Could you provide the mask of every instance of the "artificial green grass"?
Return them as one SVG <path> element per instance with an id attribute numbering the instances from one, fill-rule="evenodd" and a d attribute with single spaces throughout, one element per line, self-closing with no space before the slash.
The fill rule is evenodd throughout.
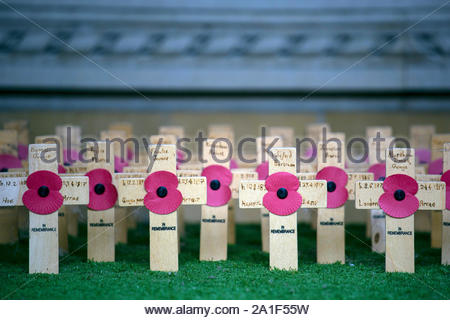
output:
<path id="1" fill-rule="evenodd" d="M 186 236 L 183 240 L 178 273 L 150 272 L 149 265 L 148 226 L 141 225 L 129 234 L 129 244 L 116 246 L 116 263 L 98 263 L 86 262 L 86 247 L 82 246 L 86 238 L 86 229 L 81 228 L 80 237 L 70 239 L 70 248 L 74 253 L 60 261 L 60 275 L 28 275 L 28 254 L 27 239 L 15 245 L 0 246 L 0 298 L 5 299 L 447 299 L 450 295 L 450 267 L 440 265 L 440 250 L 429 248 L 429 234 L 416 233 L 416 274 L 399 273 L 391 274 L 384 273 L 384 257 L 369 250 L 370 241 L 364 237 L 364 226 L 347 226 L 346 241 L 346 265 L 316 265 L 315 231 L 302 224 L 299 228 L 299 272 L 269 271 L 269 255 L 260 251 L 260 227 L 255 225 L 237 225 L 237 244 L 229 246 L 228 260 L 220 262 L 199 262 L 199 225 L 188 225 Z"/>

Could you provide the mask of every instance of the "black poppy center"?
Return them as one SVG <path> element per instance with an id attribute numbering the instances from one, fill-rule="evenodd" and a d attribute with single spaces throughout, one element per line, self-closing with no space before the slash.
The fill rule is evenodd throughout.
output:
<path id="1" fill-rule="evenodd" d="M 41 186 L 38 190 L 38 192 L 39 196 L 44 198 L 48 196 L 50 192 L 49 188 L 46 186 Z"/>
<path id="2" fill-rule="evenodd" d="M 167 188 L 163 186 L 162 186 L 158 187 L 158 188 L 156 192 L 158 196 L 158 197 L 163 198 L 167 196 L 168 192 Z"/>
<path id="3" fill-rule="evenodd" d="M 284 199 L 288 196 L 288 192 L 287 189 L 283 188 L 279 188 L 277 191 L 277 195 L 279 199 Z"/>
<path id="4" fill-rule="evenodd" d="M 69 166 L 72 164 L 68 162 L 64 162 L 63 165 L 65 166 Z"/>
<path id="5" fill-rule="evenodd" d="M 8 168 L 1 168 L 0 172 L 8 172 Z"/>
<path id="6" fill-rule="evenodd" d="M 210 186 L 212 190 L 218 190 L 220 187 L 220 181 L 218 180 L 213 180 L 210 182 Z"/>
<path id="7" fill-rule="evenodd" d="M 378 178 L 378 181 L 383 181 L 386 179 L 384 178 L 386 177 L 382 176 Z"/>
<path id="8" fill-rule="evenodd" d="M 404 191 L 399 189 L 394 192 L 394 197 L 397 201 L 401 201 L 405 199 L 405 193 Z"/>
<path id="9" fill-rule="evenodd" d="M 94 188 L 95 193 L 98 195 L 102 195 L 105 191 L 105 186 L 102 184 L 96 184 Z"/>
<path id="10" fill-rule="evenodd" d="M 332 181 L 328 181 L 327 184 L 327 191 L 330 192 L 334 192 L 336 189 L 336 183 Z"/>

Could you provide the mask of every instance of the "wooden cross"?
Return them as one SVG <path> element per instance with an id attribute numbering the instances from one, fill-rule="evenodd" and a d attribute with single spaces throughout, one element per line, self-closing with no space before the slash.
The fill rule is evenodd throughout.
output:
<path id="1" fill-rule="evenodd" d="M 297 211 L 291 214 L 283 216 L 270 213 L 269 223 L 270 235 L 269 241 L 270 265 L 270 269 L 293 270 L 298 270 L 297 227 Z M 326 180 L 301 180 L 298 191 L 302 197 L 302 208 L 317 208 L 326 207 Z M 239 199 L 239 204 L 241 208 L 263 208 L 263 198 L 267 191 L 265 185 L 265 181 L 259 180 L 246 180 L 240 182 Z M 279 172 L 287 172 L 296 175 L 296 148 L 280 148 L 273 148 L 272 152 L 276 161 L 271 157 L 269 161 L 269 175 Z"/>
<path id="2" fill-rule="evenodd" d="M 155 271 L 175 272 L 178 271 L 178 251 L 177 210 L 167 214 L 159 214 L 149 211 L 150 245 L 150 270 Z M 149 154 L 152 158 L 151 163 L 151 169 L 150 173 L 144 173 L 136 174 L 134 177 L 118 178 L 119 206 L 143 206 L 143 200 L 146 194 L 144 187 L 145 179 L 151 174 L 160 171 L 166 171 L 176 174 L 176 145 L 149 145 Z M 195 176 L 185 177 L 178 177 L 178 189 L 181 193 L 183 197 L 182 205 L 197 205 L 206 203 L 206 177 Z M 128 174 L 124 173 L 124 177 Z"/>
<path id="3" fill-rule="evenodd" d="M 159 135 L 163 135 L 162 136 L 166 135 L 170 137 L 175 135 L 177 147 L 178 147 L 178 140 L 185 137 L 184 127 L 182 126 L 178 126 L 175 125 L 171 126 L 160 126 L 159 129 Z M 180 237 L 184 236 L 185 234 L 184 210 L 184 209 L 185 208 L 181 207 L 177 210 L 178 224 L 178 231 L 179 243 L 180 241 Z M 178 167 L 178 158 L 177 160 L 177 169 Z M 171 144 L 169 143 L 164 143 L 167 144 Z M 177 155 L 178 157 L 178 152 Z"/>
<path id="4" fill-rule="evenodd" d="M 200 260 L 212 261 L 227 260 L 228 210 L 228 203 L 221 206 L 215 206 L 202 205 L 201 209 L 200 248 Z M 212 139 L 208 139 L 204 142 L 203 149 L 203 167 L 205 168 L 211 165 L 220 165 L 228 169 L 229 169 L 230 162 L 228 161 L 219 163 L 214 159 L 225 159 L 229 153 L 229 146 L 223 141 Z"/>
<path id="5" fill-rule="evenodd" d="M 322 208 L 318 209 L 317 220 L 317 262 L 320 264 L 337 263 L 335 262 L 345 263 L 345 205 L 335 208 Z M 344 169 L 345 163 L 345 133 L 327 133 L 327 142 L 324 146 L 323 141 L 318 143 L 317 156 L 318 172 L 326 167 L 331 166 Z M 347 172 L 348 180 L 346 187 L 348 194 L 348 200 L 354 200 L 354 183 L 358 180 L 369 180 L 373 179 L 373 175 L 366 172 Z"/>
<path id="6" fill-rule="evenodd" d="M 394 218 L 386 214 L 386 272 L 414 272 L 414 214 L 404 218 Z M 386 173 L 387 177 L 396 174 L 406 175 L 415 178 L 415 160 L 414 149 L 398 148 L 394 148 L 386 150 Z M 418 191 L 415 196 L 419 202 L 419 210 L 435 209 L 442 210 L 445 205 L 445 183 L 441 182 L 429 182 L 418 181 Z M 384 193 L 383 188 L 383 181 L 358 181 L 356 184 L 356 200 L 355 204 L 358 209 L 375 209 L 380 208 L 379 203 L 380 196 Z M 404 199 L 404 191 L 397 190 L 399 202 Z"/>
<path id="7" fill-rule="evenodd" d="M 58 228 L 59 250 L 61 256 L 69 252 L 68 238 L 67 221 L 67 209 L 71 206 L 63 206 L 58 210 Z M 58 169 L 61 165 L 63 160 L 63 151 L 62 142 L 59 136 L 53 135 L 48 135 L 44 136 L 35 136 L 35 144 L 52 144 L 56 143 L 57 147 L 58 157 Z"/>
<path id="8" fill-rule="evenodd" d="M 224 139 L 222 138 L 228 139 L 231 143 L 232 150 L 233 154 L 232 161 L 236 161 L 236 156 L 237 152 L 235 149 L 234 138 L 234 131 L 232 125 L 222 124 L 213 124 L 208 126 L 208 137 L 211 139 Z M 227 244 L 236 244 L 236 213 L 237 199 L 232 197 L 229 202 L 228 205 L 227 233 Z M 230 163 L 230 167 L 232 170 L 231 163 Z"/>
<path id="9" fill-rule="evenodd" d="M 58 273 L 59 268 L 58 257 L 58 211 L 48 214 L 37 214 L 30 211 L 29 222 L 29 273 Z M 75 176 L 64 174 L 60 174 L 62 181 L 62 188 L 60 192 L 63 197 L 65 206 L 70 205 L 86 205 L 89 201 L 89 188 L 88 178 L 83 176 Z M 29 170 L 30 174 L 41 170 L 45 170 L 57 173 L 57 166 L 56 145 L 50 144 L 31 144 L 29 147 Z M 0 178 L 0 192 L 2 195 L 0 206 L 23 206 L 22 197 L 27 189 L 26 176 L 19 177 L 14 177 Z"/>
<path id="10" fill-rule="evenodd" d="M 442 244 L 441 263 L 444 265 L 450 265 L 450 209 L 444 209 L 442 215 Z M 450 170 L 450 143 L 444 143 L 443 162 L 443 172 Z M 447 201 L 448 203 L 448 198 Z"/>
<path id="11" fill-rule="evenodd" d="M 441 212 L 434 209 L 431 213 L 431 248 L 442 248 L 442 217 L 443 217 Z M 432 162 L 443 158 L 443 152 L 444 144 L 450 142 L 450 134 L 434 134 L 432 137 L 431 146 L 432 150 L 431 151 L 431 160 Z M 441 175 L 441 172 L 437 173 Z"/>
<path id="12" fill-rule="evenodd" d="M 115 261 L 115 206 L 105 210 L 93 210 L 88 208 L 87 213 L 87 259 L 92 261 L 101 262 L 111 262 Z M 89 160 L 87 164 L 87 172 L 96 169 L 105 169 L 114 177 L 114 146 L 111 145 L 107 153 L 106 141 L 89 142 L 86 143 L 85 150 L 84 159 Z"/>

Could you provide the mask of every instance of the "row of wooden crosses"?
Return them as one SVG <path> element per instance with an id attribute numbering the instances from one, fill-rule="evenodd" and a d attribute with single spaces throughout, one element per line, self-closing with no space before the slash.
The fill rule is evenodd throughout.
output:
<path id="1" fill-rule="evenodd" d="M 161 126 L 158 135 L 150 136 L 150 146 L 134 154 L 130 139 L 133 135 L 132 125 L 127 123 L 113 123 L 107 131 L 101 131 L 99 141 L 87 141 L 82 147 L 80 127 L 69 125 L 58 126 L 54 135 L 35 137 L 34 144 L 29 144 L 27 121 L 13 121 L 5 124 L 5 129 L 0 131 L 0 243 L 16 242 L 21 228 L 29 231 L 29 273 L 59 273 L 59 253 L 68 251 L 67 234 L 77 235 L 78 215 L 75 208 L 87 206 L 87 260 L 106 262 L 115 261 L 115 242 L 126 242 L 127 230 L 135 224 L 132 207 L 147 207 L 149 214 L 150 251 L 150 270 L 168 272 L 177 271 L 181 235 L 184 231 L 183 206 L 196 205 L 201 206 L 200 231 L 200 260 L 216 261 L 227 259 L 227 245 L 235 241 L 235 202 L 242 209 L 260 209 L 262 251 L 269 252 L 271 269 L 298 270 L 297 212 L 313 210 L 312 224 L 317 231 L 317 263 L 345 263 L 345 203 L 353 200 L 356 208 L 370 210 L 367 223 L 373 251 L 386 255 L 386 272 L 414 272 L 414 213 L 426 209 L 427 215 L 417 216 L 422 220 L 431 219 L 432 243 L 442 246 L 442 264 L 450 264 L 450 210 L 449 206 L 450 174 L 450 134 L 436 134 L 433 126 L 411 126 L 411 148 L 397 147 L 390 127 L 367 127 L 368 161 L 354 163 L 345 159 L 345 133 L 332 133 L 327 124 L 310 124 L 305 135 L 316 142 L 317 148 L 296 148 L 293 127 L 270 127 L 269 136 L 256 138 L 256 165 L 227 158 L 234 143 L 234 132 L 230 125 L 211 125 L 208 129 L 208 139 L 204 139 L 201 156 L 186 162 L 182 151 L 177 149 L 177 141 L 186 136 L 182 126 Z M 313 155 L 314 161 L 306 163 L 298 162 L 299 155 Z M 321 138 L 324 131 L 328 132 L 326 142 Z M 120 141 L 125 141 L 125 155 Z M 377 135 L 384 138 L 375 142 Z"/>

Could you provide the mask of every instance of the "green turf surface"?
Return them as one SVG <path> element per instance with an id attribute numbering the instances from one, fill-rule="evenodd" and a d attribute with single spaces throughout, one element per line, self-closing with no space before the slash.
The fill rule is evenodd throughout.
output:
<path id="1" fill-rule="evenodd" d="M 416 274 L 385 274 L 384 269 L 384 257 L 369 251 L 369 241 L 364 236 L 364 227 L 354 226 L 347 227 L 346 242 L 346 265 L 319 265 L 315 263 L 315 232 L 302 223 L 299 227 L 299 243 L 300 259 L 298 272 L 269 271 L 269 255 L 260 251 L 260 227 L 255 225 L 237 227 L 237 245 L 229 246 L 228 261 L 218 262 L 199 262 L 199 226 L 187 225 L 187 237 L 182 240 L 182 251 L 180 255 L 180 270 L 176 273 L 150 272 L 148 265 L 148 226 L 141 225 L 129 234 L 129 244 L 116 246 L 116 263 L 96 263 L 86 262 L 86 248 L 82 247 L 60 262 L 60 275 L 28 275 L 28 249 L 26 239 L 15 245 L 0 246 L 0 297 L 5 299 L 447 299 L 450 295 L 450 267 L 440 266 L 440 250 L 429 248 L 429 234 L 416 234 Z M 83 245 L 87 234 L 84 227 L 79 238 L 70 238 L 71 251 Z M 354 237 L 364 239 L 363 243 Z"/>

